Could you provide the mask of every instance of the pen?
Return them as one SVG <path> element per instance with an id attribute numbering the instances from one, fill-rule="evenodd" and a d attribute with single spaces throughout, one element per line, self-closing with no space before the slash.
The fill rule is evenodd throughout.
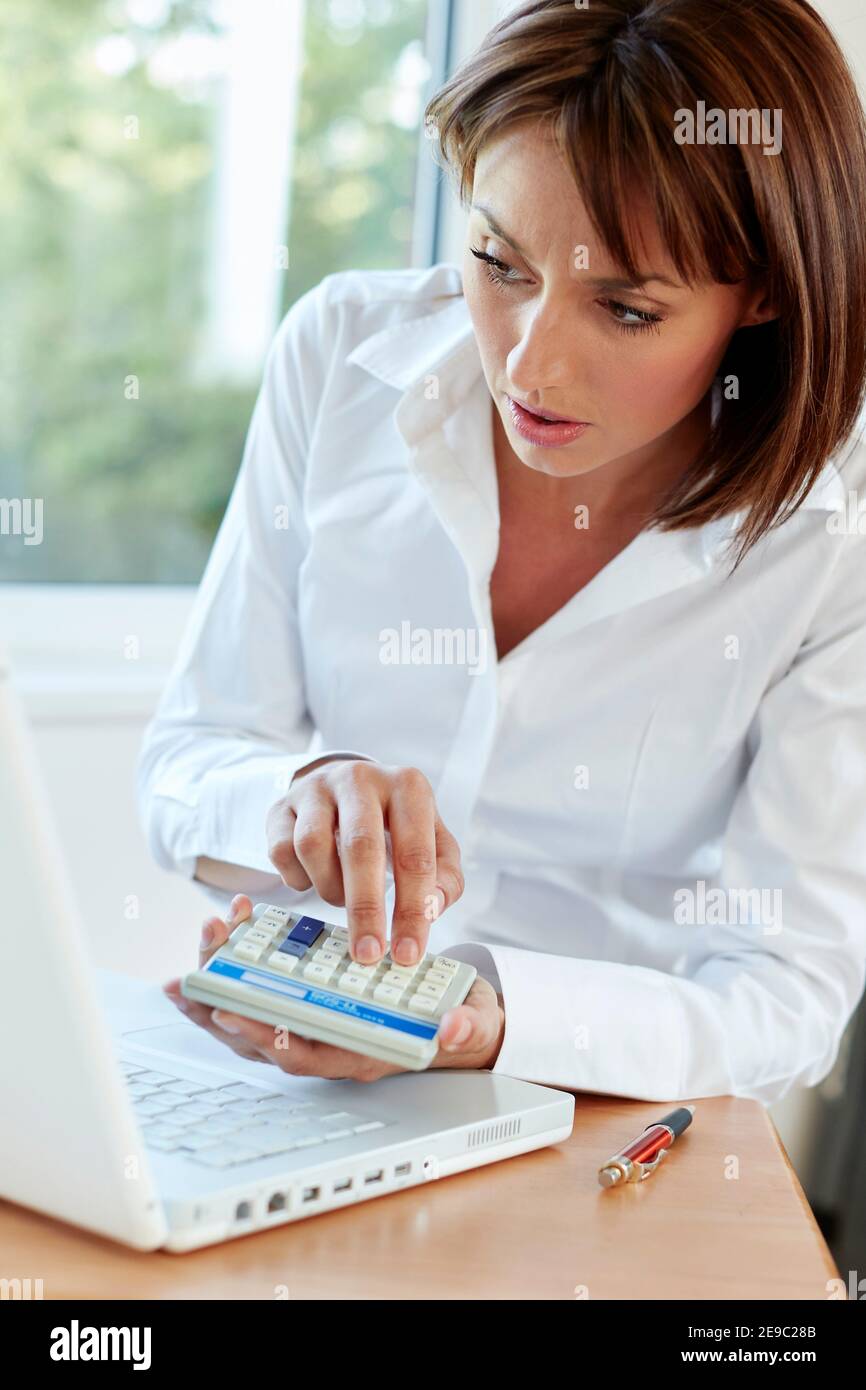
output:
<path id="1" fill-rule="evenodd" d="M 672 1111 L 659 1121 L 647 1127 L 639 1136 L 606 1162 L 598 1171 L 598 1182 L 605 1187 L 612 1187 L 622 1182 L 633 1182 L 642 1181 L 650 1175 L 669 1151 L 677 1136 L 681 1134 L 692 1121 L 695 1106 L 685 1106 Z"/>

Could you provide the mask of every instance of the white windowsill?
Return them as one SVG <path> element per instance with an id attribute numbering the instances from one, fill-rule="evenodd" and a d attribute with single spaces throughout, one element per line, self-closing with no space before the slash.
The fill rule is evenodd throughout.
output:
<path id="1" fill-rule="evenodd" d="M 31 719 L 38 723 L 92 722 L 110 720 L 137 721 L 150 715 L 173 661 L 197 589 L 193 586 L 50 584 L 7 584 L 0 586 L 0 638 L 8 650 L 13 679 Z M 130 638 L 137 642 L 137 655 L 129 657 Z"/>

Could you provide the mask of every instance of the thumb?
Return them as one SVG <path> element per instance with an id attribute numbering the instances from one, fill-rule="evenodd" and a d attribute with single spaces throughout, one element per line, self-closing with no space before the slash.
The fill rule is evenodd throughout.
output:
<path id="1" fill-rule="evenodd" d="M 440 1046 L 446 1051 L 467 1051 L 472 1044 L 478 1014 L 475 1010 L 465 1006 L 458 1006 L 447 1011 L 440 1024 L 439 1035 Z"/>

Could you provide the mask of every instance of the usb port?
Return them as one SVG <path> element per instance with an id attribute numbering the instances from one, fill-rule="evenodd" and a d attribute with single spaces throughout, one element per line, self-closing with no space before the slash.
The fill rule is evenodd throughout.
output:
<path id="1" fill-rule="evenodd" d="M 395 1177 L 405 1176 L 411 1173 L 411 1162 L 405 1162 L 395 1166 Z"/>
<path id="2" fill-rule="evenodd" d="M 365 1176 L 365 1185 L 377 1183 L 382 1181 L 384 1176 L 384 1169 L 380 1169 L 370 1173 Z"/>
<path id="3" fill-rule="evenodd" d="M 333 1188 L 334 1193 L 350 1190 L 352 1186 L 353 1179 L 350 1177 L 334 1183 Z"/>
<path id="4" fill-rule="evenodd" d="M 303 1189 L 302 1201 L 306 1203 L 315 1200 L 319 1197 L 321 1189 L 317 1186 L 312 1187 L 307 1187 Z"/>

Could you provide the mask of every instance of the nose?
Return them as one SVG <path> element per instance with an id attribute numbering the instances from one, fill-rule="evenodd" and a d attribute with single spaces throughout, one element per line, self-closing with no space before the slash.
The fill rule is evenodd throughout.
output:
<path id="1" fill-rule="evenodd" d="M 519 340 L 509 351 L 506 361 L 507 378 L 515 390 L 529 405 L 545 403 L 566 413 L 568 396 L 574 394 L 575 381 L 579 374 L 579 348 L 573 322 L 568 323 L 566 313 L 551 300 L 534 306 L 525 306 Z"/>

